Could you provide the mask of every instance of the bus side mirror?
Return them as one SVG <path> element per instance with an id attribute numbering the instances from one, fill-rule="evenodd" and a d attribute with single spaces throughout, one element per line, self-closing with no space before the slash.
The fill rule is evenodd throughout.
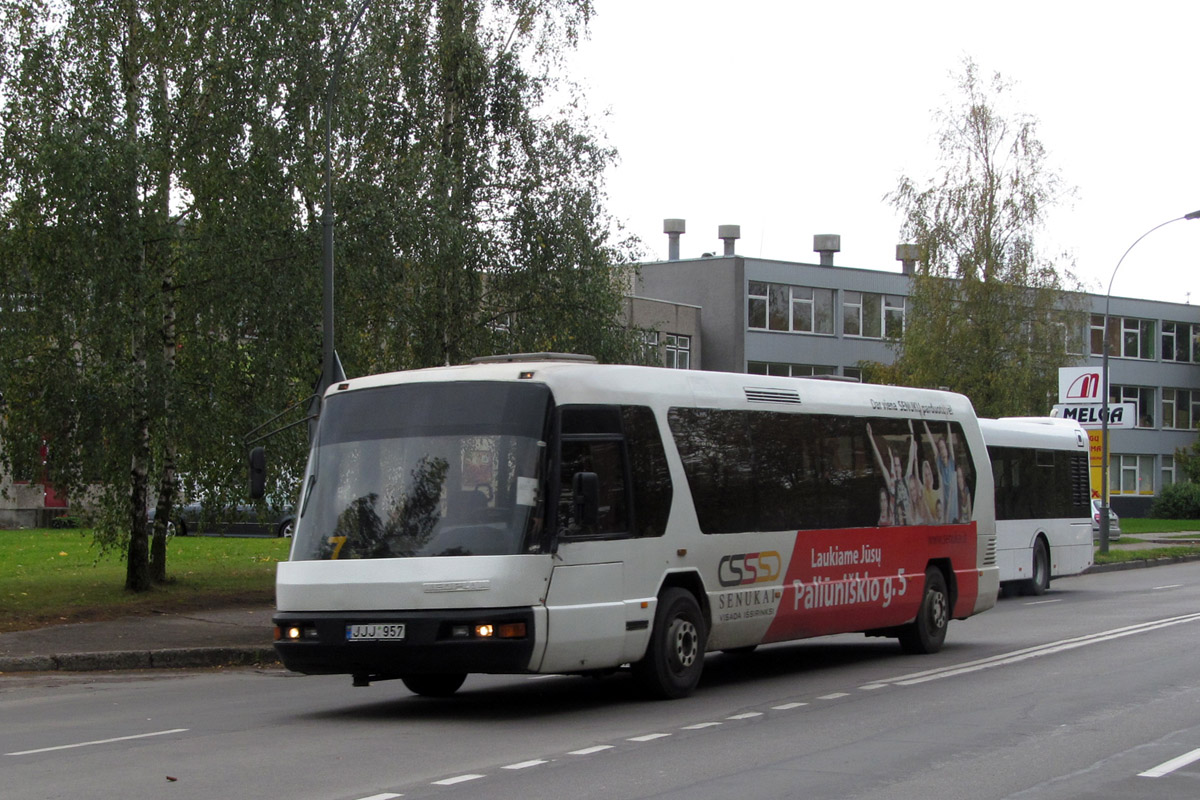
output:
<path id="1" fill-rule="evenodd" d="M 266 467 L 265 447 L 260 446 L 252 449 L 249 458 L 249 487 L 250 499 L 259 500 L 265 495 Z"/>
<path id="2" fill-rule="evenodd" d="M 599 480 L 597 474 L 593 472 L 579 472 L 574 475 L 572 483 L 573 494 L 574 514 L 576 522 L 581 528 L 594 528 L 598 520 L 599 492 Z"/>

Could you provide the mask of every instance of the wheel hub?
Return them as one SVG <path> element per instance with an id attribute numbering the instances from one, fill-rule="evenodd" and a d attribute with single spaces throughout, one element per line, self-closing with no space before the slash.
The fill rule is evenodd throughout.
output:
<path id="1" fill-rule="evenodd" d="M 944 627 L 948 624 L 948 602 L 946 596 L 941 593 L 937 593 L 931 598 L 930 611 L 930 621 L 935 631 Z"/>
<path id="2" fill-rule="evenodd" d="M 685 619 L 677 619 L 672 622 L 670 633 L 670 640 L 673 646 L 672 651 L 675 661 L 681 669 L 686 669 L 694 663 L 697 657 L 699 641 L 698 631 L 693 623 Z"/>

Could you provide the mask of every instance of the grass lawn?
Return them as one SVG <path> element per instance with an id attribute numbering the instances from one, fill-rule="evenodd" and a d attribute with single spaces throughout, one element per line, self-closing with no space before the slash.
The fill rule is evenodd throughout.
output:
<path id="1" fill-rule="evenodd" d="M 1200 520 L 1175 520 L 1122 518 L 1120 522 L 1123 538 L 1110 544 L 1110 552 L 1102 554 L 1097 551 L 1095 555 L 1095 563 L 1100 564 L 1149 559 L 1167 558 L 1200 554 L 1200 546 L 1190 545 L 1183 541 L 1177 546 L 1166 545 L 1152 548 L 1122 549 L 1122 545 L 1131 543 L 1131 535 L 1162 534 L 1162 539 L 1180 538 L 1188 541 L 1194 537 L 1179 536 L 1184 532 L 1200 532 Z"/>
<path id="2" fill-rule="evenodd" d="M 137 595 L 124 590 L 126 566 L 121 553 L 111 552 L 101 558 L 88 530 L 0 530 L 0 632 L 28 629 L 58 622 L 88 621 L 167 610 L 187 610 L 240 604 L 273 602 L 275 563 L 286 560 L 290 539 L 265 538 L 175 537 L 169 542 L 167 557 L 168 583 Z"/>
<path id="3" fill-rule="evenodd" d="M 1137 519 L 1131 518 L 1121 518 L 1120 525 L 1123 533 L 1140 534 L 1161 533 L 1200 532 L 1200 520 Z"/>

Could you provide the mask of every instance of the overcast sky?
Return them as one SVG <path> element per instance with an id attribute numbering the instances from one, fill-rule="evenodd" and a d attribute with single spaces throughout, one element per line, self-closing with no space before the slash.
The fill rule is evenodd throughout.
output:
<path id="1" fill-rule="evenodd" d="M 1049 252 L 1068 251 L 1086 288 L 1103 293 L 1124 251 L 1154 225 L 1200 208 L 1200 1 L 1145 0 L 1137 4 L 1011 0 L 1003 3 L 943 2 L 814 2 L 779 0 L 596 0 L 590 35 L 570 61 L 568 74 L 585 88 L 588 107 L 622 160 L 608 175 L 608 209 L 642 239 L 649 260 L 667 257 L 663 218 L 685 218 L 684 258 L 721 250 L 717 225 L 740 224 L 739 255 L 812 262 L 814 234 L 841 234 L 839 265 L 895 271 L 900 218 L 883 199 L 901 176 L 932 177 L 936 124 L 932 113 L 956 95 L 952 78 L 968 55 L 986 76 L 997 71 L 1014 84 L 1010 102 L 1037 119 L 1050 164 L 1077 193 L 1074 201 L 1053 213 L 1041 238 Z M 1113 295 L 1200 304 L 1200 221 L 1179 221 L 1148 236 L 1124 260 L 1113 284 Z"/>

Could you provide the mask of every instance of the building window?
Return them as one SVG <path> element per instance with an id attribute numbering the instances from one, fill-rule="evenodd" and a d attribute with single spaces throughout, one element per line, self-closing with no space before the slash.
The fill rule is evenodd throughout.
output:
<path id="1" fill-rule="evenodd" d="M 1163 361 L 1187 362 L 1200 363 L 1200 324 L 1164 321 L 1162 325 L 1161 347 Z"/>
<path id="2" fill-rule="evenodd" d="M 1080 325 L 1071 323 L 1070 321 L 1059 320 L 1052 323 L 1061 330 L 1061 335 L 1063 339 L 1065 352 L 1069 355 L 1083 355 L 1084 351 L 1084 334 Z M 1104 318 L 1100 317 L 1101 322 Z"/>
<path id="3" fill-rule="evenodd" d="M 1155 359 L 1155 336 L 1156 324 L 1154 320 L 1134 318 L 1119 318 L 1110 316 L 1107 336 L 1110 356 L 1147 360 Z M 1097 356 L 1103 353 L 1103 338 L 1104 316 L 1099 314 L 1093 314 L 1091 318 L 1091 352 Z"/>
<path id="4" fill-rule="evenodd" d="M 660 335 L 658 331 L 654 330 L 642 330 L 640 333 L 640 345 L 643 358 L 646 364 L 651 364 L 656 363 L 661 361 L 660 348 Z"/>
<path id="5" fill-rule="evenodd" d="M 1154 346 L 1155 322 L 1151 320 L 1124 318 L 1122 322 L 1122 344 L 1121 355 L 1126 358 L 1134 358 L 1146 360 L 1151 360 L 1155 358 L 1155 350 Z"/>
<path id="6" fill-rule="evenodd" d="M 777 331 L 828 334 L 833 334 L 833 290 L 750 281 L 749 286 L 747 312 L 748 327 L 752 329 Z"/>
<path id="7" fill-rule="evenodd" d="M 1154 455 L 1110 455 L 1110 494 L 1141 495 L 1150 495 L 1154 493 L 1153 486 Z"/>
<path id="8" fill-rule="evenodd" d="M 884 338 L 898 339 L 903 336 L 905 317 L 906 300 L 903 296 L 883 295 L 884 315 Z"/>
<path id="9" fill-rule="evenodd" d="M 785 377 L 810 377 L 822 375 L 838 375 L 837 368 L 832 366 L 796 364 L 773 362 L 758 362 L 752 361 L 747 364 L 747 374 L 766 375 Z"/>
<path id="10" fill-rule="evenodd" d="M 899 338 L 903 335 L 906 301 L 903 296 L 885 295 L 846 290 L 843 294 L 843 335 L 852 337 L 875 338 Z"/>
<path id="11" fill-rule="evenodd" d="M 1091 315 L 1090 336 L 1090 342 L 1091 352 L 1096 355 L 1100 355 L 1103 353 L 1104 341 L 1104 315 L 1096 314 Z M 1115 329 L 1112 318 L 1110 319 L 1109 330 L 1110 334 L 1109 339 L 1109 354 L 1116 353 L 1115 338 L 1111 334 Z"/>
<path id="12" fill-rule="evenodd" d="M 845 367 L 842 372 L 843 376 L 854 381 L 862 383 L 863 379 L 862 369 L 857 367 Z"/>
<path id="13" fill-rule="evenodd" d="M 1153 412 L 1154 408 L 1154 389 L 1149 387 L 1123 386 L 1110 386 L 1110 403 L 1118 403 L 1123 402 L 1134 403 L 1136 407 L 1137 428 L 1154 428 Z"/>
<path id="14" fill-rule="evenodd" d="M 677 334 L 665 334 L 665 365 L 669 368 L 690 369 L 690 345 L 691 337 Z"/>
<path id="15" fill-rule="evenodd" d="M 1162 487 L 1173 485 L 1176 481 L 1174 456 L 1170 455 L 1162 455 L 1161 478 L 1161 483 Z"/>
<path id="16" fill-rule="evenodd" d="M 1162 408 L 1163 410 L 1162 427 L 1171 429 L 1192 430 L 1200 421 L 1200 391 L 1164 388 Z"/>

